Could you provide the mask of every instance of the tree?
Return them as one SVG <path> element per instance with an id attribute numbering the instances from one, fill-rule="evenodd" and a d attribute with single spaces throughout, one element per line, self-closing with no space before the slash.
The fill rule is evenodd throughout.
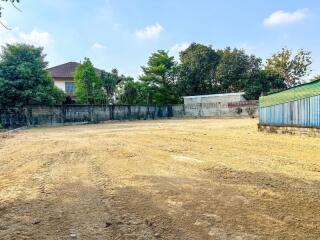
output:
<path id="1" fill-rule="evenodd" d="M 96 70 L 89 59 L 85 58 L 83 63 L 78 66 L 75 71 L 74 76 L 76 87 L 76 98 L 78 103 L 85 104 L 99 104 L 105 102 L 105 95 L 103 89 L 103 84 L 101 78 L 97 76 Z"/>
<path id="2" fill-rule="evenodd" d="M 244 50 L 236 48 L 232 49 L 230 47 L 218 51 L 220 57 L 220 61 L 216 71 L 215 79 L 219 88 L 220 93 L 232 92 L 236 92 L 243 91 L 249 79 L 258 74 L 261 68 L 262 60 L 258 58 L 253 55 L 247 55 Z"/>
<path id="3" fill-rule="evenodd" d="M 8 44 L 2 48 L 2 53 L 0 56 L 0 105 L 3 107 L 21 107 L 33 104 L 48 104 L 46 105 L 60 104 L 64 99 L 64 93 L 55 86 L 53 81 L 49 74 L 46 70 L 47 66 L 47 62 L 45 62 L 45 56 L 43 53 L 43 49 L 24 44 L 16 44 L 10 45 Z"/>
<path id="4" fill-rule="evenodd" d="M 267 61 L 265 69 L 269 72 L 273 73 L 278 74 L 284 78 L 287 87 L 292 87 L 302 83 L 302 78 L 310 74 L 311 70 L 310 69 L 310 65 L 312 64 L 311 57 L 311 52 L 301 49 L 294 55 L 292 51 L 288 49 L 284 48 L 280 51 L 270 57 Z"/>
<path id="5" fill-rule="evenodd" d="M 148 85 L 150 92 L 150 103 L 159 105 L 176 103 L 180 101 L 176 91 L 177 68 L 177 64 L 174 60 L 174 57 L 170 57 L 167 51 L 160 50 L 151 55 L 148 61 L 147 66 L 143 67 L 142 66 L 143 74 L 140 78 L 140 82 L 141 81 Z"/>
<path id="6" fill-rule="evenodd" d="M 120 77 L 117 69 L 113 69 L 111 70 L 113 71 L 109 72 L 102 71 L 100 77 L 102 81 L 104 90 L 105 90 L 107 101 L 109 103 L 113 103 L 115 95 L 116 87 L 120 82 L 126 78 L 126 77 L 122 75 Z"/>
<path id="7" fill-rule="evenodd" d="M 192 43 L 186 50 L 180 53 L 180 59 L 181 63 L 179 69 L 179 89 L 181 95 L 194 95 L 209 94 L 214 93 L 219 89 L 215 81 L 214 83 L 214 78 L 217 66 L 220 58 L 217 52 L 213 50 L 211 46 L 207 46 L 200 44 Z"/>
<path id="8" fill-rule="evenodd" d="M 0 4 L 2 2 L 10 2 L 14 7 L 20 11 L 20 9 L 18 9 L 15 5 L 15 3 L 19 3 L 21 1 L 19 0 L 0 0 Z M 3 7 L 0 6 L 0 18 L 2 17 L 2 13 Z M 3 23 L 3 22 L 0 21 L 0 24 L 4 27 L 8 29 Z"/>
<path id="9" fill-rule="evenodd" d="M 244 92 L 245 90 L 245 98 L 249 100 L 258 100 L 260 96 L 265 95 L 269 93 L 274 92 L 281 90 L 286 89 L 286 85 L 282 76 L 275 74 L 273 74 L 264 70 L 260 70 L 262 71 L 258 71 L 250 76 L 245 85 Z"/>
<path id="10" fill-rule="evenodd" d="M 118 102 L 120 104 L 135 105 L 139 104 L 140 105 L 148 105 L 150 101 L 150 92 L 151 92 L 150 88 L 146 83 L 140 82 L 136 82 L 132 79 L 134 78 L 126 77 L 120 84 Z"/>

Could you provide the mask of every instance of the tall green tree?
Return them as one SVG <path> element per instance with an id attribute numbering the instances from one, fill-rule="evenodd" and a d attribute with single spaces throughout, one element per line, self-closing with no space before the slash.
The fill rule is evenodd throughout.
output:
<path id="1" fill-rule="evenodd" d="M 126 77 L 120 84 L 118 95 L 118 104 L 135 105 L 147 105 L 151 102 L 150 97 L 151 90 L 149 86 L 146 83 L 142 82 L 135 82 L 133 78 L 129 77 Z"/>
<path id="2" fill-rule="evenodd" d="M 114 98 L 116 87 L 119 82 L 119 78 L 117 69 L 113 69 L 111 72 L 111 73 L 105 71 L 101 71 L 100 77 L 105 91 L 106 97 L 108 103 L 112 103 Z"/>
<path id="3" fill-rule="evenodd" d="M 112 69 L 111 72 L 101 71 L 100 77 L 102 81 L 104 90 L 105 90 L 107 102 L 110 103 L 114 103 L 114 101 L 116 97 L 115 95 L 116 95 L 117 86 L 119 86 L 121 82 L 122 82 L 132 78 L 128 77 L 127 77 L 121 74 L 121 76 L 119 73 L 117 69 Z"/>
<path id="4" fill-rule="evenodd" d="M 16 44 L 10 45 L 8 44 L 2 48 L 2 53 L 0 56 L 0 103 L 1 107 L 21 107 L 32 104 L 44 104 L 48 105 L 59 104 L 64 100 L 64 93 L 55 86 L 53 81 L 46 69 L 48 64 L 45 60 L 45 56 L 43 53 L 43 49 L 24 44 Z"/>
<path id="5" fill-rule="evenodd" d="M 180 59 L 181 63 L 179 67 L 179 84 L 178 84 L 181 95 L 197 95 L 214 93 L 218 91 L 218 84 L 214 80 L 216 69 L 219 63 L 220 57 L 218 53 L 210 46 L 206 46 L 201 44 L 193 43 L 185 50 L 180 53 Z"/>
<path id="6" fill-rule="evenodd" d="M 228 47 L 222 50 L 219 50 L 220 60 L 219 64 L 216 71 L 215 79 L 219 87 L 219 93 L 234 92 L 244 91 L 247 82 L 254 76 L 258 74 L 261 69 L 262 61 L 261 59 L 256 57 L 253 55 L 247 55 L 244 50 Z"/>
<path id="7" fill-rule="evenodd" d="M 301 49 L 295 54 L 289 49 L 284 48 L 278 52 L 273 55 L 268 59 L 265 67 L 266 71 L 277 74 L 283 77 L 287 86 L 288 87 L 292 87 L 297 85 L 301 83 L 303 79 L 302 78 L 309 75 L 311 71 L 310 68 L 312 63 L 311 56 L 311 52 Z"/>
<path id="8" fill-rule="evenodd" d="M 94 67 L 89 58 L 85 58 L 82 64 L 78 66 L 74 74 L 74 76 L 76 87 L 76 98 L 78 103 L 85 104 L 97 104 L 104 103 L 106 100 L 105 94 L 103 88 L 103 83 L 101 79 L 97 74 L 97 70 Z"/>
<path id="9" fill-rule="evenodd" d="M 174 57 L 169 56 L 167 51 L 160 50 L 151 55 L 148 61 L 147 66 L 142 67 L 143 73 L 139 80 L 148 85 L 150 92 L 150 103 L 159 105 L 177 103 L 179 100 L 176 90 L 177 70 L 177 64 L 174 60 Z"/>
<path id="10" fill-rule="evenodd" d="M 260 96 L 262 96 L 272 92 L 277 92 L 277 91 L 286 89 L 286 85 L 284 81 L 283 77 L 278 74 L 271 73 L 267 71 L 263 70 L 256 72 L 249 77 L 246 82 L 244 87 L 245 95 L 246 99 L 251 100 L 258 100 Z"/>

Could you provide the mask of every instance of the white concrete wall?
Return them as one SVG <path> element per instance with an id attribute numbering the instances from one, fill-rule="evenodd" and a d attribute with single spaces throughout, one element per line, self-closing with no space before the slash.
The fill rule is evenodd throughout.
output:
<path id="1" fill-rule="evenodd" d="M 54 81 L 55 86 L 56 86 L 64 92 L 65 92 L 65 82 L 66 82 L 68 81 L 64 81 L 58 80 L 60 81 Z"/>
<path id="2" fill-rule="evenodd" d="M 258 106 L 256 102 L 252 102 L 248 101 L 244 98 L 244 93 L 232 93 L 230 94 L 224 94 L 206 95 L 200 96 L 184 97 L 185 115 L 191 117 L 226 117 L 231 116 L 229 117 L 245 116 L 249 115 L 248 111 L 253 108 L 255 112 L 254 115 L 257 115 Z"/>
<path id="3" fill-rule="evenodd" d="M 221 94 L 205 95 L 193 96 L 183 97 L 184 99 L 184 103 L 185 105 L 203 103 L 224 103 L 233 102 L 246 101 L 246 99 L 244 97 L 244 93 L 239 93 Z"/>
<path id="4" fill-rule="evenodd" d="M 52 79 L 54 80 L 55 87 L 56 86 L 64 92 L 66 92 L 65 89 L 65 83 L 68 82 L 74 82 L 73 78 L 57 78 Z"/>

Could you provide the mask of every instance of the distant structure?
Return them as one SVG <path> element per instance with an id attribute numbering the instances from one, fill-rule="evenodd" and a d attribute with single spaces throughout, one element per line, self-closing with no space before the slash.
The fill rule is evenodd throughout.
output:
<path id="1" fill-rule="evenodd" d="M 200 103 L 204 103 L 221 102 L 219 103 L 226 102 L 233 102 L 246 101 L 245 96 L 244 98 L 245 93 L 243 92 L 239 92 L 237 93 L 216 94 L 206 95 L 191 96 L 187 96 L 183 97 L 184 99 L 184 103 L 185 105 L 189 104 Z"/>
<path id="2" fill-rule="evenodd" d="M 300 85 L 287 90 L 261 97 L 259 101 L 260 115 L 260 120 L 259 129 L 263 131 L 285 133 L 295 134 L 296 133 L 301 133 L 309 135 L 320 135 L 320 80 Z"/>
<path id="3" fill-rule="evenodd" d="M 52 77 L 56 86 L 66 93 L 67 96 L 74 98 L 75 94 L 75 84 L 73 75 L 79 63 L 75 62 L 69 62 L 47 69 Z"/>
<path id="4" fill-rule="evenodd" d="M 244 92 L 239 92 L 237 93 L 215 94 L 210 95 L 188 96 L 183 97 L 185 110 L 185 115 L 191 117 L 226 117 L 251 116 L 257 116 L 258 105 L 257 101 L 247 101 Z"/>

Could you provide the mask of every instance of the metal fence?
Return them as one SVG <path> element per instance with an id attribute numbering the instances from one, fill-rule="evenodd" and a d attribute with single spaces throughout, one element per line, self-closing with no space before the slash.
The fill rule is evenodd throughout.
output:
<path id="1" fill-rule="evenodd" d="M 286 125 L 295 126 L 316 127 L 320 127 L 320 94 L 319 96 L 315 96 L 281 104 L 267 107 L 260 108 L 260 124 L 271 125 Z"/>

